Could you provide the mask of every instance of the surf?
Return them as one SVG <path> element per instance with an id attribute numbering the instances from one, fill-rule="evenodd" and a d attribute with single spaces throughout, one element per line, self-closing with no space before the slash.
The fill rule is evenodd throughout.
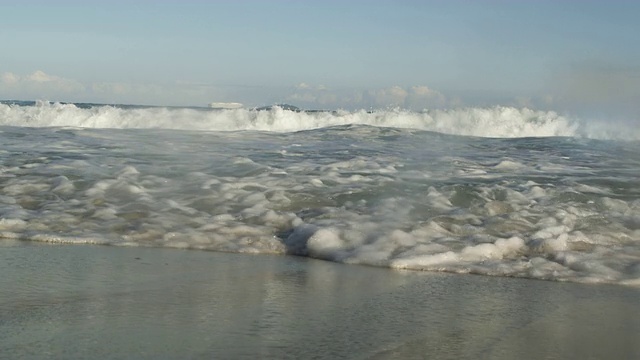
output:
<path id="1" fill-rule="evenodd" d="M 596 139 L 640 140 L 640 130 L 633 127 L 618 127 L 599 122 L 591 122 L 550 111 L 500 106 L 477 108 L 438 109 L 419 111 L 413 111 L 401 109 L 310 111 L 287 106 L 273 106 L 249 109 L 245 108 L 171 107 L 151 107 L 124 105 L 78 104 L 41 101 L 31 102 L 5 102 L 0 103 L 0 125 L 24 127 L 67 127 L 103 129 L 158 129 L 212 131 L 243 131 L 290 132 L 348 125 L 364 125 L 429 131 L 453 135 L 493 138 L 555 137 L 580 137 Z"/>

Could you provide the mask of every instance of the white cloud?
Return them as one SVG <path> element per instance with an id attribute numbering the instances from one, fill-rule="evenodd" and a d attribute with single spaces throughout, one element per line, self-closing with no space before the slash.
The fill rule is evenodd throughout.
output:
<path id="1" fill-rule="evenodd" d="M 417 110 L 421 110 L 429 108 L 439 108 L 447 105 L 447 98 L 441 93 L 426 86 L 420 85 L 404 88 L 396 85 L 388 88 L 369 91 L 367 94 L 371 99 L 372 105 L 378 107 L 382 107 L 395 106 L 408 109 Z"/>
<path id="2" fill-rule="evenodd" d="M 195 84 L 176 83 L 170 84 L 141 84 L 121 82 L 109 82 L 84 84 L 75 80 L 49 74 L 41 70 L 22 76 L 11 72 L 0 73 L 0 99 L 18 99 L 31 100 L 42 99 L 56 101 L 111 103 L 173 105 L 197 105 L 206 106 L 213 98 L 234 101 L 236 99 L 227 99 L 224 94 L 214 87 Z"/>
<path id="3" fill-rule="evenodd" d="M 328 93 L 324 94 L 300 93 L 294 93 L 287 97 L 288 101 L 295 102 L 299 102 L 305 104 L 310 104 L 327 105 L 331 105 L 335 104 L 338 100 L 337 95 Z"/>
<path id="4" fill-rule="evenodd" d="M 307 83 L 301 83 L 293 87 L 293 91 L 285 97 L 286 101 L 304 108 L 345 108 L 349 109 L 364 108 L 377 108 L 396 107 L 417 110 L 447 106 L 449 102 L 443 94 L 426 86 L 419 85 L 406 88 L 397 85 L 386 88 L 363 90 L 352 89 L 348 90 L 342 89 L 334 90 L 322 85 L 314 85 Z"/>
<path id="5" fill-rule="evenodd" d="M 194 105 L 205 106 L 213 101 L 213 99 L 220 99 L 224 102 L 230 102 L 225 96 L 215 89 L 208 87 L 198 85 L 179 83 L 181 84 L 144 84 L 120 82 L 91 83 L 90 89 L 91 95 L 99 102 L 111 103 L 173 105 Z"/>
<path id="6" fill-rule="evenodd" d="M 3 73 L 1 78 L 2 80 L 2 84 L 5 85 L 13 85 L 19 82 L 20 78 L 16 75 L 10 72 L 6 72 L 4 73 Z"/>
<path id="7" fill-rule="evenodd" d="M 85 90 L 85 86 L 77 81 L 47 74 L 44 71 L 38 70 L 25 76 L 20 76 L 10 72 L 6 72 L 2 74 L 0 86 L 0 93 L 6 98 L 31 98 L 29 99 L 58 97 L 61 95 L 78 94 Z"/>
<path id="8" fill-rule="evenodd" d="M 303 82 L 294 86 L 294 91 L 285 97 L 287 102 L 291 102 L 306 108 L 329 107 L 335 107 L 339 100 L 339 95 L 331 91 L 323 85 L 318 85 L 316 86 Z"/>
<path id="9" fill-rule="evenodd" d="M 38 70 L 26 77 L 26 80 L 34 82 L 50 82 L 57 81 L 61 80 L 61 78 L 49 75 L 40 70 Z"/>
<path id="10" fill-rule="evenodd" d="M 410 88 L 408 97 L 405 104 L 406 108 L 416 109 L 437 108 L 442 107 L 447 105 L 447 98 L 441 93 L 426 86 L 414 86 Z"/>
<path id="11" fill-rule="evenodd" d="M 458 103 L 445 97 L 442 93 L 423 85 L 405 87 L 396 85 L 385 88 L 371 89 L 358 89 L 350 88 L 333 89 L 327 86 L 302 82 L 285 89 L 269 92 L 267 97 L 265 88 L 219 88 L 210 84 L 199 84 L 180 82 L 161 84 L 145 84 L 122 82 L 100 82 L 83 84 L 78 81 L 46 73 L 42 69 L 26 75 L 21 75 L 10 72 L 0 73 L 0 99 L 43 99 L 55 101 L 169 105 L 196 105 L 205 106 L 213 101 L 224 102 L 238 102 L 250 105 L 263 104 L 267 101 L 280 102 L 287 102 L 306 109 L 373 109 L 393 107 L 415 110 L 443 107 Z"/>
<path id="12" fill-rule="evenodd" d="M 373 101 L 374 105 L 381 107 L 390 106 L 404 106 L 405 101 L 408 95 L 407 91 L 399 86 L 394 86 L 385 89 L 369 90 L 368 94 Z"/>

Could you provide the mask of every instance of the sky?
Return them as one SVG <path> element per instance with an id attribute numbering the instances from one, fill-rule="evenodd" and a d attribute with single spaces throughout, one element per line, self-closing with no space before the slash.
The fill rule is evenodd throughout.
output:
<path id="1" fill-rule="evenodd" d="M 251 107 L 285 102 L 305 108 L 360 109 L 395 107 L 414 109 L 502 105 L 640 118 L 640 1 L 544 0 L 310 0 L 234 1 L 158 0 L 64 1 L 0 0 L 0 99 L 187 106 L 205 106 L 211 102 L 239 102 Z"/>

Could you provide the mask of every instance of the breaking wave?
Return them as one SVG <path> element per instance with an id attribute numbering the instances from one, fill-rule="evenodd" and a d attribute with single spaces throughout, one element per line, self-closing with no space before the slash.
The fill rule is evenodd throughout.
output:
<path id="1" fill-rule="evenodd" d="M 349 111 L 293 111 L 274 106 L 267 110 L 247 109 L 222 109 L 162 107 L 145 107 L 98 105 L 85 106 L 73 104 L 38 101 L 29 105 L 0 103 L 0 125 L 26 127 L 68 127 L 91 128 L 150 128 L 209 131 L 240 131 L 245 130 L 279 132 L 291 132 L 343 125 L 363 125 L 412 129 L 466 136 L 506 138 L 563 136 L 602 139 L 640 140 L 640 130 L 632 127 L 626 128 L 600 122 L 588 122 L 562 115 L 555 112 L 498 106 L 485 108 L 465 108 L 445 110 L 431 110 L 419 112 L 405 110 Z"/>

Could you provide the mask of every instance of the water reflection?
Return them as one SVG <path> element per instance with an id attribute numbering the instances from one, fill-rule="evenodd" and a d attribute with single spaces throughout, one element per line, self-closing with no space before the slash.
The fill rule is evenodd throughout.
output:
<path id="1" fill-rule="evenodd" d="M 372 358 L 376 359 L 421 358 L 584 358 L 590 353 L 612 358 L 638 357 L 640 332 L 638 289 L 612 286 L 592 286 L 476 276 L 389 271 L 385 269 L 344 265 L 293 257 L 244 255 L 157 249 L 46 245 L 2 241 L 0 247 L 0 358 L 36 357 L 67 358 L 105 357 L 124 358 L 174 358 L 187 356 L 193 358 Z"/>

